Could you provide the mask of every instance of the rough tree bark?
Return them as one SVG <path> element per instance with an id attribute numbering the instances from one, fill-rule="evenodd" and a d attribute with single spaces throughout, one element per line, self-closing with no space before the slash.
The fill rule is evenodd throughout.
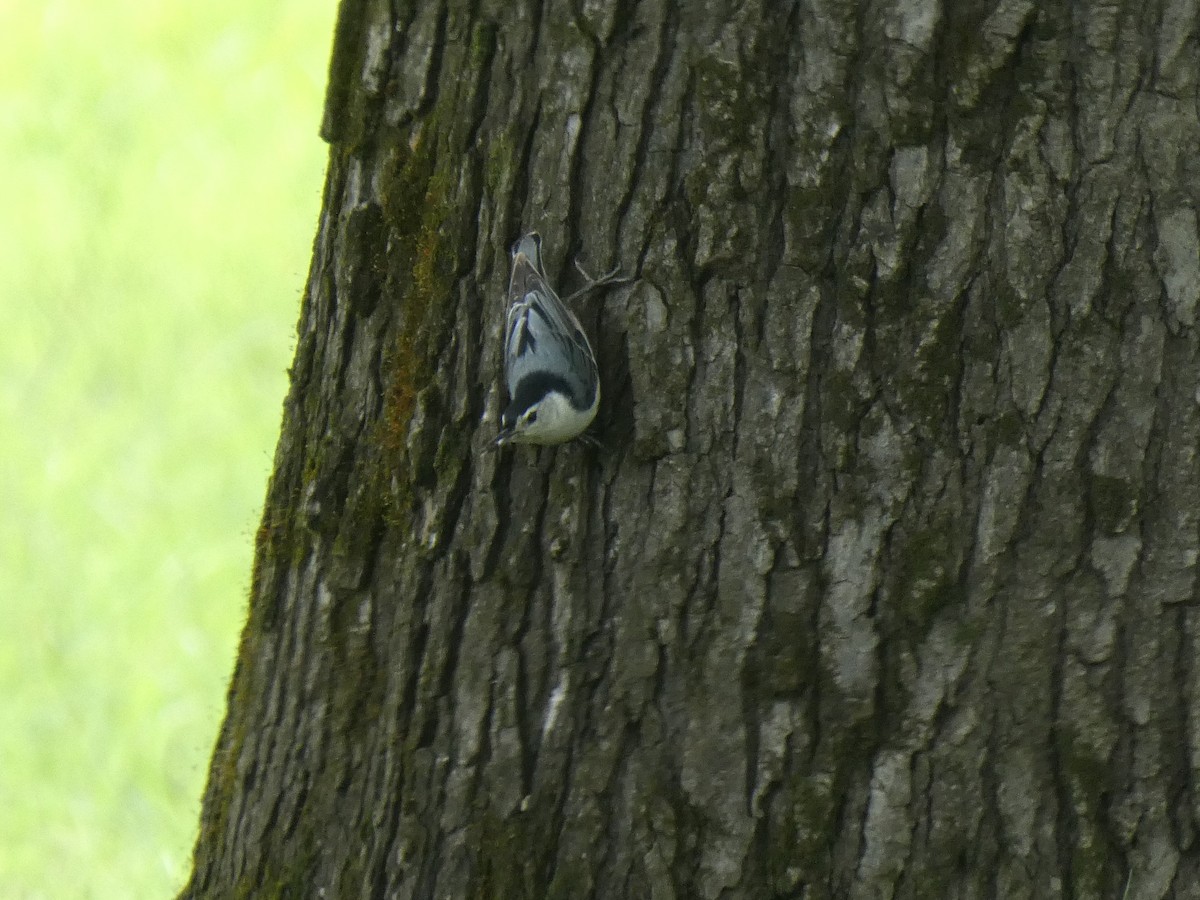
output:
<path id="1" fill-rule="evenodd" d="M 208 783 L 188 897 L 553 898 L 1200 897 L 1200 669 L 1196 666 L 1200 389 L 1196 320 L 1200 283 L 1200 46 L 1196 0 L 805 2 L 344 0 L 335 42 L 325 126 L 332 159 L 280 441 L 258 541 L 250 610 Z M 493 452 L 508 245 L 528 227 L 544 233 L 552 278 L 569 291 L 576 259 L 597 270 L 619 261 L 636 282 L 583 303 L 603 373 L 602 446 Z"/>

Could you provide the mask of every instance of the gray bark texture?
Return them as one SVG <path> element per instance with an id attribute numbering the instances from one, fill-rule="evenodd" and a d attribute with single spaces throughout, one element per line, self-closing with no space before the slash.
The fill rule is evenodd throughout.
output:
<path id="1" fill-rule="evenodd" d="M 343 0 L 335 41 L 324 130 L 331 162 L 275 465 L 258 540 L 249 616 L 209 777 L 188 897 L 447 898 L 1200 898 L 1200 617 L 1197 582 L 1200 503 L 1200 236 L 1200 30 L 1196 0 L 807 2 L 618 0 Z M 577 302 L 603 371 L 600 447 L 494 449 L 509 245 L 529 228 L 545 236 L 548 272 L 564 295 L 580 284 L 574 261 L 595 272 L 619 263 L 635 281 Z"/>

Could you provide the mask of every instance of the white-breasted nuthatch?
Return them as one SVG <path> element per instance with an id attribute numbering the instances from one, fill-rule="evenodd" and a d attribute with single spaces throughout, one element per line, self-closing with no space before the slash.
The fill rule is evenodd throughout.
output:
<path id="1" fill-rule="evenodd" d="M 513 245 L 504 352 L 504 375 L 509 401 L 501 417 L 501 429 L 496 443 L 561 444 L 579 436 L 594 420 L 600 400 L 599 374 L 595 356 L 579 320 L 549 284 L 541 260 L 541 237 L 532 231 Z M 599 279 L 592 279 L 579 269 L 589 283 L 572 298 L 593 288 L 616 281 L 617 269 Z"/>

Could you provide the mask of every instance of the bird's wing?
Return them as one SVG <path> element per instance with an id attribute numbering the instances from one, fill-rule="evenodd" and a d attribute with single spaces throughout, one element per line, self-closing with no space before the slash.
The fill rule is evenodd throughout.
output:
<path id="1" fill-rule="evenodd" d="M 524 376 L 535 371 L 548 371 L 563 375 L 572 391 L 573 398 L 585 408 L 594 402 L 598 373 L 594 355 L 581 324 L 549 285 L 540 267 L 540 255 L 535 248 L 526 249 L 528 237 L 517 244 L 510 283 L 505 346 L 505 381 L 511 397 Z"/>

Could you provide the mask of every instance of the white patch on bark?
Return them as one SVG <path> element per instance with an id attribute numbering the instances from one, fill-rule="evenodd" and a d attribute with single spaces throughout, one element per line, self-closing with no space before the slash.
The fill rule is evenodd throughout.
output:
<path id="1" fill-rule="evenodd" d="M 1197 232 L 1197 219 L 1195 210 L 1188 208 L 1177 208 L 1161 217 L 1157 223 L 1159 243 L 1154 256 L 1165 287 L 1171 315 L 1183 326 L 1190 327 L 1195 324 L 1197 302 L 1200 297 L 1200 239 Z"/>
<path id="2" fill-rule="evenodd" d="M 915 49 L 923 51 L 928 49 L 939 18 L 940 4 L 932 0 L 907 0 L 894 5 L 885 28 L 888 37 L 906 44 Z"/>
<path id="3" fill-rule="evenodd" d="M 869 613 L 871 598 L 877 582 L 877 565 L 883 526 L 881 517 L 877 514 L 863 522 L 846 521 L 830 540 L 827 556 L 830 583 L 823 622 L 822 652 L 830 666 L 835 683 L 848 697 L 859 700 L 869 700 L 875 688 L 877 668 L 876 651 L 879 638 Z"/>
<path id="4" fill-rule="evenodd" d="M 751 798 L 751 809 L 756 819 L 764 816 L 763 801 L 771 786 L 779 780 L 788 751 L 788 740 L 802 722 L 802 714 L 795 702 L 780 700 L 772 703 L 766 712 L 758 731 L 758 761 L 755 784 Z"/>
<path id="5" fill-rule="evenodd" d="M 388 65 L 387 51 L 390 47 L 391 25 L 385 20 L 374 21 L 365 31 L 365 49 L 362 66 L 362 83 L 365 90 L 373 95 L 381 92 Z"/>
<path id="6" fill-rule="evenodd" d="M 1091 550 L 1091 562 L 1104 577 L 1110 597 L 1116 598 L 1125 595 L 1133 567 L 1136 562 L 1142 546 L 1141 538 L 1132 534 L 1125 534 L 1112 537 L 1098 537 L 1094 539 Z"/>
<path id="7" fill-rule="evenodd" d="M 961 150 L 951 138 L 947 144 L 946 173 L 940 195 L 946 216 L 956 223 L 956 227 L 947 229 L 928 266 L 926 283 L 934 297 L 943 301 L 955 299 L 965 288 L 968 275 L 975 271 L 973 247 L 978 242 L 978 229 L 983 214 L 988 180 L 971 173 L 961 161 Z"/>
<path id="8" fill-rule="evenodd" d="M 550 731 L 554 728 L 562 702 L 568 694 L 570 682 L 570 670 L 563 670 L 561 679 L 552 690 L 547 706 L 547 711 L 542 730 L 542 740 L 545 740 Z"/>
<path id="9" fill-rule="evenodd" d="M 852 897 L 876 897 L 881 886 L 894 882 L 904 867 L 911 841 L 912 827 L 908 808 L 912 798 L 912 788 L 910 767 L 911 757 L 910 752 L 883 752 L 873 771 L 863 838 L 865 846 Z"/>
<path id="10" fill-rule="evenodd" d="M 567 117 L 566 122 L 564 147 L 568 157 L 573 156 L 575 151 L 581 128 L 581 119 L 578 113 L 571 112 Z"/>
<path id="11" fill-rule="evenodd" d="M 1004 826 L 1002 840 L 1012 858 L 1021 859 L 1029 858 L 1038 835 L 1036 830 L 1038 805 L 1041 797 L 1037 760 L 1031 758 L 1029 748 L 1013 747 L 997 764 L 1000 781 L 997 791 L 998 806 Z"/>
<path id="12" fill-rule="evenodd" d="M 991 564 L 999 553 L 1006 548 L 1015 530 L 1020 510 L 1020 500 L 1029 477 L 1030 461 L 1027 453 L 1016 447 L 1003 447 L 998 449 L 986 476 L 983 498 L 980 508 L 977 531 L 978 557 L 986 564 Z"/>

